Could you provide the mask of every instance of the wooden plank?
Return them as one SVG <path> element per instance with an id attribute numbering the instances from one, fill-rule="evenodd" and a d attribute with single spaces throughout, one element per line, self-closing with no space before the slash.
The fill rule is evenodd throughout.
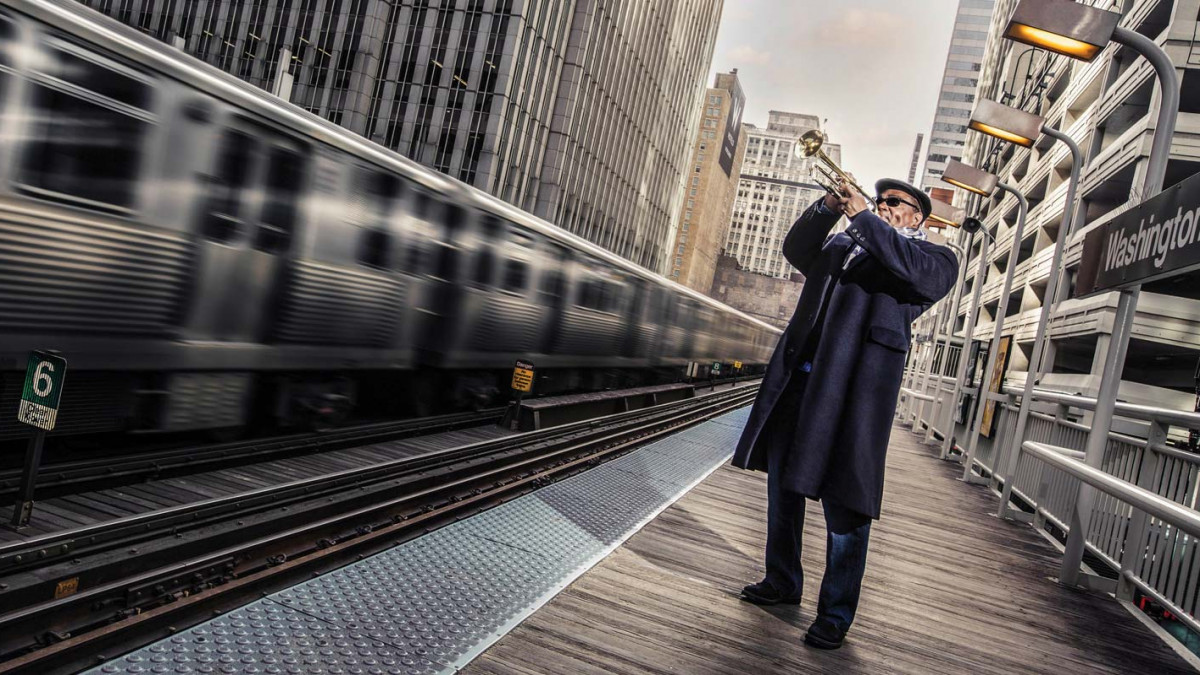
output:
<path id="1" fill-rule="evenodd" d="M 1028 526 L 995 519 L 995 497 L 988 489 L 959 482 L 960 465 L 938 461 L 935 451 L 905 429 L 893 429 L 882 519 L 874 523 L 859 615 L 843 649 L 828 653 L 803 646 L 802 637 L 813 617 L 824 560 L 825 532 L 819 504 L 810 501 L 805 533 L 805 599 L 800 607 L 757 607 L 737 598 L 741 587 L 762 577 L 766 503 L 764 475 L 723 467 L 467 667 L 466 673 L 519 675 L 548 672 L 611 673 L 773 673 L 777 672 L 1012 673 L 1192 673 L 1189 665 L 1111 598 L 1065 589 L 1051 580 L 1057 573 L 1060 553 Z"/>

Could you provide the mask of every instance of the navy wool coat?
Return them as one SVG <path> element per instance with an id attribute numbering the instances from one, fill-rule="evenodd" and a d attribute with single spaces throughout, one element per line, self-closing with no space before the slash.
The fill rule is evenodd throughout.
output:
<path id="1" fill-rule="evenodd" d="M 762 434 L 766 422 L 799 363 L 801 349 L 812 331 L 827 297 L 829 302 L 804 394 L 796 409 L 779 412 L 794 417 L 797 423 L 785 469 L 784 486 L 809 498 L 828 500 L 872 518 L 879 518 L 884 479 L 885 458 L 913 321 L 952 288 L 957 276 L 957 257 L 945 246 L 906 238 L 873 213 L 865 210 L 854 218 L 845 232 L 827 236 L 840 217 L 818 211 L 819 200 L 800 216 L 784 240 L 783 251 L 789 262 L 807 278 L 793 317 L 775 349 L 732 461 L 739 468 L 766 471 L 768 434 Z M 856 243 L 864 249 L 843 269 L 844 261 Z"/>

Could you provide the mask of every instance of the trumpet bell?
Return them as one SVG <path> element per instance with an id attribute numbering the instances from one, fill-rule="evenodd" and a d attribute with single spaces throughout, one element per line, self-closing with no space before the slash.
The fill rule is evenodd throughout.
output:
<path id="1" fill-rule="evenodd" d="M 794 147 L 794 151 L 798 158 L 810 158 L 816 155 L 821 149 L 826 140 L 825 134 L 820 129 L 813 129 L 804 133 L 801 137 L 799 142 Z"/>

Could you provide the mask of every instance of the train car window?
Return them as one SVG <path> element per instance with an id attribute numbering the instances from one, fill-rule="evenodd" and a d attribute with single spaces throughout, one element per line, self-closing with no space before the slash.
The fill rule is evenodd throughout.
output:
<path id="1" fill-rule="evenodd" d="M 264 182 L 266 194 L 260 219 L 261 223 L 255 244 L 260 250 L 277 251 L 286 248 L 294 231 L 297 209 L 304 171 L 304 159 L 298 152 L 278 146 L 271 148 L 268 156 Z"/>
<path id="2" fill-rule="evenodd" d="M 434 201 L 432 197 L 427 192 L 421 191 L 417 191 L 414 202 L 413 215 L 419 219 L 424 220 L 428 220 L 433 209 Z"/>
<path id="3" fill-rule="evenodd" d="M 370 226 L 379 230 L 389 230 L 389 221 L 395 204 L 402 195 L 403 182 L 397 177 L 388 173 L 370 172 L 366 177 L 366 192 L 369 212 L 368 217 Z"/>
<path id="4" fill-rule="evenodd" d="M 466 212 L 464 208 L 450 203 L 441 203 L 443 210 L 443 223 L 449 232 L 456 232 L 464 223 L 466 219 Z"/>
<path id="5" fill-rule="evenodd" d="M 472 282 L 476 285 L 485 288 L 490 287 L 492 279 L 495 263 L 495 255 L 487 244 L 478 252 L 475 267 L 472 278 Z"/>
<path id="6" fill-rule="evenodd" d="M 391 236 L 388 232 L 376 229 L 363 229 L 359 240 L 358 261 L 365 266 L 381 269 L 386 269 L 390 267 L 391 251 Z"/>
<path id="7" fill-rule="evenodd" d="M 489 216 L 484 217 L 480 222 L 481 231 L 485 238 L 492 240 L 498 239 L 502 228 L 500 220 L 494 216 Z"/>
<path id="8" fill-rule="evenodd" d="M 526 290 L 528 279 L 528 266 L 525 262 L 516 260 L 507 260 L 502 287 L 503 290 L 520 294 Z"/>
<path id="9" fill-rule="evenodd" d="M 458 273 L 458 253 L 456 249 L 453 245 L 445 243 L 440 243 L 438 247 L 438 252 L 435 269 L 435 276 L 448 281 L 453 281 L 457 279 Z"/>
<path id="10" fill-rule="evenodd" d="M 90 61 L 70 52 L 52 49 L 54 64 L 44 72 L 63 81 L 109 99 L 141 109 L 149 109 L 151 90 L 147 84 L 138 80 L 118 74 L 98 63 Z"/>
<path id="11" fill-rule="evenodd" d="M 145 110 L 152 98 L 152 86 L 133 77 L 59 49 L 49 48 L 48 64 L 32 81 L 32 129 L 25 147 L 18 176 L 19 187 L 34 194 L 103 210 L 129 212 L 134 206 L 136 184 L 143 157 L 142 144 L 152 125 L 152 118 Z"/>
<path id="12" fill-rule="evenodd" d="M 677 324 L 678 318 L 678 309 L 679 301 L 676 297 L 668 295 L 665 304 L 665 318 L 667 323 L 673 325 Z"/>
<path id="13" fill-rule="evenodd" d="M 206 238 L 221 242 L 229 241 L 236 235 L 242 216 L 242 189 L 247 184 L 252 160 L 257 154 L 258 140 L 242 131 L 230 129 L 224 134 L 215 173 L 208 177 L 208 204 L 203 216 L 201 231 Z"/>
<path id="14" fill-rule="evenodd" d="M 403 270 L 408 273 L 415 276 L 422 274 L 425 268 L 423 263 L 426 254 L 419 240 L 413 238 L 406 246 L 407 250 L 406 259 Z"/>
<path id="15" fill-rule="evenodd" d="M 539 293 L 547 298 L 556 298 L 561 297 L 563 290 L 563 280 L 562 275 L 556 272 L 548 272 L 542 275 L 539 288 Z"/>
<path id="16" fill-rule="evenodd" d="M 593 282 L 589 280 L 580 283 L 578 292 L 575 304 L 580 307 L 589 308 L 593 308 Z"/>
<path id="17" fill-rule="evenodd" d="M 615 285 L 606 282 L 601 284 L 602 294 L 600 310 L 607 312 L 613 312 L 616 310 L 617 298 L 617 289 Z"/>
<path id="18" fill-rule="evenodd" d="M 14 52 L 19 48 L 15 26 L 6 16 L 0 13 L 0 74 L 4 74 L 0 79 L 0 96 L 7 90 L 8 76 L 11 72 Z"/>

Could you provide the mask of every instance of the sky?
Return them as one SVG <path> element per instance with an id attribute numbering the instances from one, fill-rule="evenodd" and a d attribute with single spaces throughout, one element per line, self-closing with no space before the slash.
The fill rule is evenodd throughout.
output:
<path id="1" fill-rule="evenodd" d="M 843 167 L 866 186 L 883 177 L 907 178 L 917 133 L 924 133 L 927 145 L 951 36 L 958 0 L 725 0 L 708 86 L 716 73 L 736 69 L 747 100 L 743 121 L 765 128 L 770 110 L 812 114 L 826 120 L 830 141 L 842 145 Z"/>

